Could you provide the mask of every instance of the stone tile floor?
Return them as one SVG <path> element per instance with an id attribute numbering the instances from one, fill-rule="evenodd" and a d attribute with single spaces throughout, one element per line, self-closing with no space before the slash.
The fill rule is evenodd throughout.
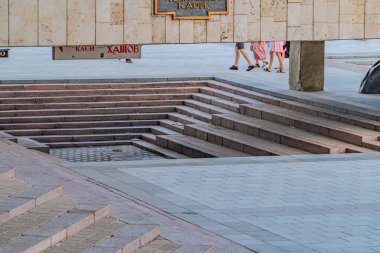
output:
<path id="1" fill-rule="evenodd" d="M 256 252 L 288 252 L 297 253 L 318 252 L 322 253 L 355 252 L 380 252 L 380 154 L 369 155 L 337 155 L 330 158 L 319 156 L 304 157 L 300 160 L 293 157 L 273 158 L 241 158 L 242 162 L 235 158 L 229 159 L 203 159 L 191 164 L 178 164 L 161 162 L 154 164 L 148 161 L 144 164 L 121 162 L 94 165 L 72 164 L 70 167 L 77 172 L 129 194 L 176 216 L 238 243 Z"/>
<path id="2" fill-rule="evenodd" d="M 58 148 L 50 149 L 50 154 L 68 161 L 73 162 L 93 162 L 116 161 L 125 161 L 142 160 L 165 159 L 160 156 L 145 150 L 139 148 L 132 145 L 123 145 L 121 146 L 110 146 L 88 147 L 64 148 Z"/>

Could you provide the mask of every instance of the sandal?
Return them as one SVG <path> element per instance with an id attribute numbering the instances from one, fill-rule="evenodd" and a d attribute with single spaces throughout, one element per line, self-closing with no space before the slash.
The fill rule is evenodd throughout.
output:
<path id="1" fill-rule="evenodd" d="M 231 70 L 238 70 L 238 66 L 234 65 L 229 68 Z"/>
<path id="2" fill-rule="evenodd" d="M 272 71 L 267 68 L 262 69 L 267 72 L 271 72 Z"/>
<path id="3" fill-rule="evenodd" d="M 268 62 L 263 62 L 263 64 L 262 68 L 265 68 L 268 64 Z"/>
<path id="4" fill-rule="evenodd" d="M 260 65 L 258 64 L 256 64 L 255 67 L 260 68 Z"/>
<path id="5" fill-rule="evenodd" d="M 253 65 L 249 65 L 247 69 L 246 70 L 246 71 L 250 71 L 254 69 L 256 67 Z"/>
<path id="6" fill-rule="evenodd" d="M 285 71 L 281 71 L 279 68 L 276 72 L 277 73 L 283 73 L 281 74 L 285 73 Z"/>

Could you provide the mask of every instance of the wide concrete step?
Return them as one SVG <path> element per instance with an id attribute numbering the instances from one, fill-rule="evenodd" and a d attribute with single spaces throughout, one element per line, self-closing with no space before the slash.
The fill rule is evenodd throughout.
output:
<path id="1" fill-rule="evenodd" d="M 156 225 L 141 225 L 129 224 L 124 228 L 113 234 L 112 237 L 106 238 L 100 241 L 101 242 L 96 242 L 93 246 L 86 249 L 81 252 L 86 253 L 101 253 L 116 252 L 114 253 L 123 252 L 130 253 L 134 252 L 140 248 L 153 241 L 160 235 L 160 227 Z M 57 252 L 63 252 L 59 251 Z"/>
<path id="2" fill-rule="evenodd" d="M 5 125 L 10 124 L 42 123 L 65 122 L 78 122 L 101 121 L 119 121 L 142 120 L 151 120 L 166 119 L 167 117 L 166 111 L 161 113 L 148 113 L 114 114 L 107 114 L 85 115 L 61 115 L 53 116 L 55 115 L 43 116 L 36 116 L 28 117 L 30 116 L 14 117 L 4 117 L 0 118 L 0 123 Z"/>
<path id="3" fill-rule="evenodd" d="M 11 130 L 6 131 L 15 136 L 33 136 L 40 135 L 38 136 L 45 135 L 82 135 L 101 134 L 126 133 L 124 134 L 131 133 L 146 133 L 150 132 L 154 128 L 160 128 L 158 125 L 157 127 L 147 125 L 149 126 L 141 126 L 119 127 L 101 127 L 79 128 L 73 128 L 51 129 L 33 129 Z"/>
<path id="4" fill-rule="evenodd" d="M 115 140 L 113 141 L 86 141 L 80 142 L 82 141 L 64 142 L 53 142 L 46 144 L 51 148 L 63 148 L 82 147 L 86 147 L 105 146 L 109 146 L 128 145 L 132 145 L 134 141 L 126 140 Z"/>
<path id="5" fill-rule="evenodd" d="M 168 149 L 164 148 L 163 148 L 152 143 L 141 140 L 137 141 L 134 141 L 133 144 L 135 146 L 142 149 L 159 155 L 164 157 L 168 159 L 186 159 L 191 157 L 189 157 L 184 155 Z"/>
<path id="6" fill-rule="evenodd" d="M 24 189 L 13 194 L 7 198 L 0 199 L 0 224 L 4 223 L 20 215 L 25 213 L 34 208 L 48 201 L 62 196 L 63 191 L 61 186 L 41 185 L 35 186 L 35 185 Z"/>
<path id="7" fill-rule="evenodd" d="M 60 96 L 78 96 L 101 95 L 105 95 L 136 94 L 172 94 L 191 93 L 195 93 L 199 92 L 199 87 L 165 87 L 163 88 L 155 88 L 123 89 L 93 89 L 69 90 L 33 90 L 11 91 L 0 91 L 0 98 L 21 97 L 37 97 Z"/>
<path id="8" fill-rule="evenodd" d="M 0 246 L 4 245 L 33 229 L 37 228 L 59 216 L 74 208 L 76 204 L 72 201 L 64 198 L 65 197 L 60 197 L 49 201 L 39 206 L 34 208 L 29 211 L 10 220 L 0 225 L 0 231 L 1 237 L 0 242 Z"/>
<path id="9" fill-rule="evenodd" d="M 194 100 L 208 104 L 221 108 L 231 111 L 235 112 L 239 112 L 239 103 L 234 102 L 229 99 L 228 100 L 216 97 L 201 93 L 197 93 L 199 94 L 193 94 L 192 97 Z"/>
<path id="10" fill-rule="evenodd" d="M 149 100 L 147 101 L 134 101 L 118 102 L 114 101 L 106 102 L 83 102 L 61 103 L 53 103 L 17 104 L 0 104 L 0 110 L 4 111 L 7 110 L 29 110 L 52 109 L 67 109 L 90 108 L 103 108 L 126 107 L 135 107 L 158 106 L 183 105 L 183 100 Z"/>
<path id="11" fill-rule="evenodd" d="M 45 253 L 75 252 L 85 252 L 89 250 L 96 251 L 96 244 L 108 238 L 113 238 L 116 233 L 125 228 L 127 224 L 121 221 L 109 216 L 107 216 L 99 220 L 70 237 L 43 251 Z M 114 246 L 110 242 L 109 249 L 103 252 L 118 252 L 112 248 Z M 113 251 L 110 251 L 111 247 Z M 120 250 L 121 248 L 117 249 Z"/>
<path id="12" fill-rule="evenodd" d="M 200 91 L 201 93 L 195 95 L 198 96 L 202 96 L 203 99 L 209 99 L 210 101 L 214 101 L 215 104 L 218 100 L 217 99 L 222 102 L 234 107 L 234 108 L 239 107 L 236 105 L 243 104 L 248 104 L 252 102 L 253 101 L 258 101 L 254 99 L 255 98 L 259 98 L 256 96 L 253 98 L 248 97 L 240 95 L 235 94 L 232 92 L 223 91 L 223 90 L 215 88 L 208 88 L 204 87 L 206 88 L 201 88 Z M 223 102 L 225 101 L 229 101 L 229 103 Z M 234 109 L 237 113 L 239 111 L 235 109 Z"/>
<path id="13" fill-rule="evenodd" d="M 201 158 L 224 157 L 244 157 L 249 156 L 248 154 L 231 149 L 208 142 L 194 137 L 181 135 L 167 135 L 165 136 L 157 136 L 156 144 L 162 147 L 166 148 L 193 158 Z"/>
<path id="14" fill-rule="evenodd" d="M 363 144 L 364 147 L 370 149 L 380 152 L 380 142 L 379 140 L 376 140 L 372 141 L 364 141 Z"/>
<path id="15" fill-rule="evenodd" d="M 32 139 L 45 144 L 49 145 L 50 143 L 57 142 L 83 142 L 106 141 L 111 141 L 128 140 L 139 139 L 142 135 L 138 133 L 114 133 L 112 134 L 100 134 L 78 135 L 43 135 L 29 136 L 28 138 Z"/>
<path id="16" fill-rule="evenodd" d="M 8 166 L 0 165 L 0 181 L 11 179 L 11 178 L 15 178 L 16 174 L 16 169 L 14 168 L 9 168 Z"/>
<path id="17" fill-rule="evenodd" d="M 185 125 L 179 122 L 174 121 L 167 119 L 163 120 L 160 120 L 159 122 L 160 126 L 164 127 L 173 131 L 179 133 L 183 134 L 184 126 Z"/>
<path id="18" fill-rule="evenodd" d="M 23 124 L 25 123 L 4 124 L 0 124 L 0 129 L 9 130 L 34 129 L 55 129 L 76 128 L 80 128 L 103 127 L 116 127 L 123 126 L 121 127 L 132 126 L 139 126 L 158 125 L 160 121 L 156 120 L 121 120 L 117 121 L 93 121 L 71 122 L 53 122 L 35 123 Z"/>
<path id="19" fill-rule="evenodd" d="M 195 117 L 190 117 L 186 115 L 178 113 L 169 113 L 167 116 L 168 119 L 177 122 L 184 124 L 182 125 L 191 124 L 201 124 L 205 122 L 200 120 L 193 118 Z"/>
<path id="20" fill-rule="evenodd" d="M 159 237 L 154 240 L 138 249 L 132 252 L 135 253 L 148 253 L 146 252 L 153 253 L 171 253 L 176 251 L 180 246 L 181 245 L 172 242 L 167 239 L 162 237 Z"/>
<path id="21" fill-rule="evenodd" d="M 185 115 L 191 118 L 194 118 L 201 121 L 205 122 L 210 123 L 212 119 L 212 114 L 204 112 L 194 108 L 192 108 L 185 106 L 177 106 L 175 112 Z"/>
<path id="22" fill-rule="evenodd" d="M 205 103 L 195 100 L 185 100 L 184 103 L 184 105 L 198 110 L 206 113 L 213 114 L 218 114 L 229 113 L 232 111 L 224 109 L 217 106 Z"/>
<path id="23" fill-rule="evenodd" d="M 1 179 L 0 180 L 0 199 L 5 198 L 7 198 L 14 194 L 18 192 L 26 189 L 30 187 L 31 187 L 31 185 L 15 177 L 15 170 L 8 170 L 10 171 L 6 172 L 2 175 L 0 174 Z"/>
<path id="24" fill-rule="evenodd" d="M 186 125 L 184 133 L 187 135 L 191 136 L 210 142 L 214 143 L 218 145 L 256 156 L 286 155 L 306 155 L 311 153 L 305 151 L 270 141 L 251 136 L 250 135 L 227 129 L 219 126 L 209 125 Z"/>
<path id="25" fill-rule="evenodd" d="M 210 91 L 207 91 L 211 89 L 202 88 L 200 92 L 210 95 L 223 98 L 228 100 L 228 97 L 236 97 L 237 95 L 239 99 L 244 97 L 265 103 L 278 106 L 292 110 L 304 113 L 338 121 L 346 123 L 360 127 L 372 130 L 380 131 L 380 122 L 374 120 L 368 119 L 353 115 L 348 114 L 344 112 L 339 112 L 297 102 L 275 97 L 244 89 L 221 83 L 213 81 L 208 82 L 208 86 L 214 90 Z M 243 102 L 243 100 L 238 103 L 243 104 L 250 104 L 249 99 L 247 102 Z M 239 100 L 232 100 L 237 102 Z M 233 96 L 230 94 L 234 94 Z"/>
<path id="26" fill-rule="evenodd" d="M 133 83 L 61 83 L 39 84 L 7 84 L 1 85 L 0 90 L 5 91 L 18 91 L 27 90 L 31 91 L 36 90 L 70 90 L 93 89 L 111 89 L 115 88 L 119 89 L 124 88 L 159 88 L 176 87 L 205 86 L 207 83 L 204 81 L 187 81 L 175 82 L 170 81 L 166 82 L 155 82 Z"/>
<path id="27" fill-rule="evenodd" d="M 6 98 L 2 98 L 0 104 L 12 105 L 15 104 L 34 104 L 57 103 L 71 103 L 76 102 L 80 103 L 93 102 L 106 102 L 127 101 L 131 101 L 166 100 L 179 100 L 190 99 L 192 93 L 181 93 L 175 94 L 168 93 L 164 94 L 130 94 L 100 95 L 96 95 L 70 96 L 57 96 L 35 97 L 22 97 Z"/>
<path id="28" fill-rule="evenodd" d="M 110 114 L 121 114 L 144 113 L 154 113 L 173 112 L 176 110 L 176 106 L 159 106 L 155 107 L 128 107 L 106 108 L 96 108 L 74 109 L 54 109 L 32 110 L 20 110 L 4 111 L 0 111 L 0 117 L 9 117 L 36 116 L 73 115 L 87 115 Z"/>
<path id="29" fill-rule="evenodd" d="M 304 113 L 321 117 L 338 121 L 364 128 L 372 130 L 380 131 L 380 122 L 378 121 L 360 117 L 343 112 L 339 112 L 304 104 L 292 101 L 285 100 L 281 102 L 281 106 L 285 108 Z"/>
<path id="30" fill-rule="evenodd" d="M 303 129 L 308 131 L 326 136 L 352 144 L 361 146 L 363 141 L 369 141 L 376 140 L 380 137 L 380 132 L 370 130 L 340 122 L 304 113 L 298 112 L 259 102 L 255 102 L 254 104 L 242 105 L 240 107 L 240 112 L 246 115 L 278 123 L 300 129 Z"/>
<path id="31" fill-rule="evenodd" d="M 34 140 L 30 138 L 23 137 L 19 137 L 18 140 L 18 144 L 28 149 L 35 150 L 39 151 L 43 153 L 49 153 L 49 146 L 45 145 L 45 144 L 38 141 Z"/>
<path id="32" fill-rule="evenodd" d="M 41 252 L 72 236 L 82 230 L 109 214 L 110 206 L 106 205 L 85 204 L 77 206 L 70 210 L 42 225 L 26 232 L 21 236 L 18 237 L 4 245 L 0 246 L 0 253 L 11 252 Z"/>
<path id="33" fill-rule="evenodd" d="M 224 115 L 213 115 L 213 123 L 220 126 L 264 139 L 279 143 L 291 147 L 303 150 L 312 153 L 320 154 L 341 153 L 346 153 L 348 147 L 354 151 L 357 146 L 340 141 L 303 130 L 267 121 L 260 119 L 247 116 L 240 114 L 226 114 Z"/>

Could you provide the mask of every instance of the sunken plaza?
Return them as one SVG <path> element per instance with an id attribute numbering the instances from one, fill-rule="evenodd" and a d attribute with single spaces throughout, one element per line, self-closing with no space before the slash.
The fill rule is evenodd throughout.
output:
<path id="1" fill-rule="evenodd" d="M 0 0 L 0 253 L 323 253 L 380 253 L 380 94 L 379 68 L 380 50 L 380 6 L 377 0 Z M 276 70 L 278 64 L 275 53 L 273 68 L 268 70 L 262 61 L 251 69 L 243 56 L 234 63 L 241 51 L 235 43 L 245 43 L 245 50 L 253 63 L 252 42 L 273 46 L 276 42 L 289 42 L 283 68 Z M 272 49 L 267 49 L 266 56 L 269 62 Z M 234 64 L 239 70 L 228 69 Z"/>

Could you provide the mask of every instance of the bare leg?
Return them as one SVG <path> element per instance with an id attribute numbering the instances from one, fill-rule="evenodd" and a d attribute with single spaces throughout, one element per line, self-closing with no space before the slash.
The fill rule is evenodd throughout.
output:
<path id="1" fill-rule="evenodd" d="M 284 67 L 282 53 L 278 52 L 276 52 L 277 57 L 280 65 L 280 72 L 285 72 Z"/>
<path id="2" fill-rule="evenodd" d="M 238 65 L 240 58 L 240 54 L 239 49 L 235 47 L 235 62 L 234 66 L 238 66 Z"/>
<path id="3" fill-rule="evenodd" d="M 251 64 L 252 66 L 252 63 L 250 59 L 248 54 L 245 49 L 241 49 L 240 51 L 250 66 Z"/>
<path id="4" fill-rule="evenodd" d="M 274 58 L 274 52 L 272 51 L 270 51 L 270 62 L 268 68 L 268 69 L 270 72 L 273 64 Z"/>

